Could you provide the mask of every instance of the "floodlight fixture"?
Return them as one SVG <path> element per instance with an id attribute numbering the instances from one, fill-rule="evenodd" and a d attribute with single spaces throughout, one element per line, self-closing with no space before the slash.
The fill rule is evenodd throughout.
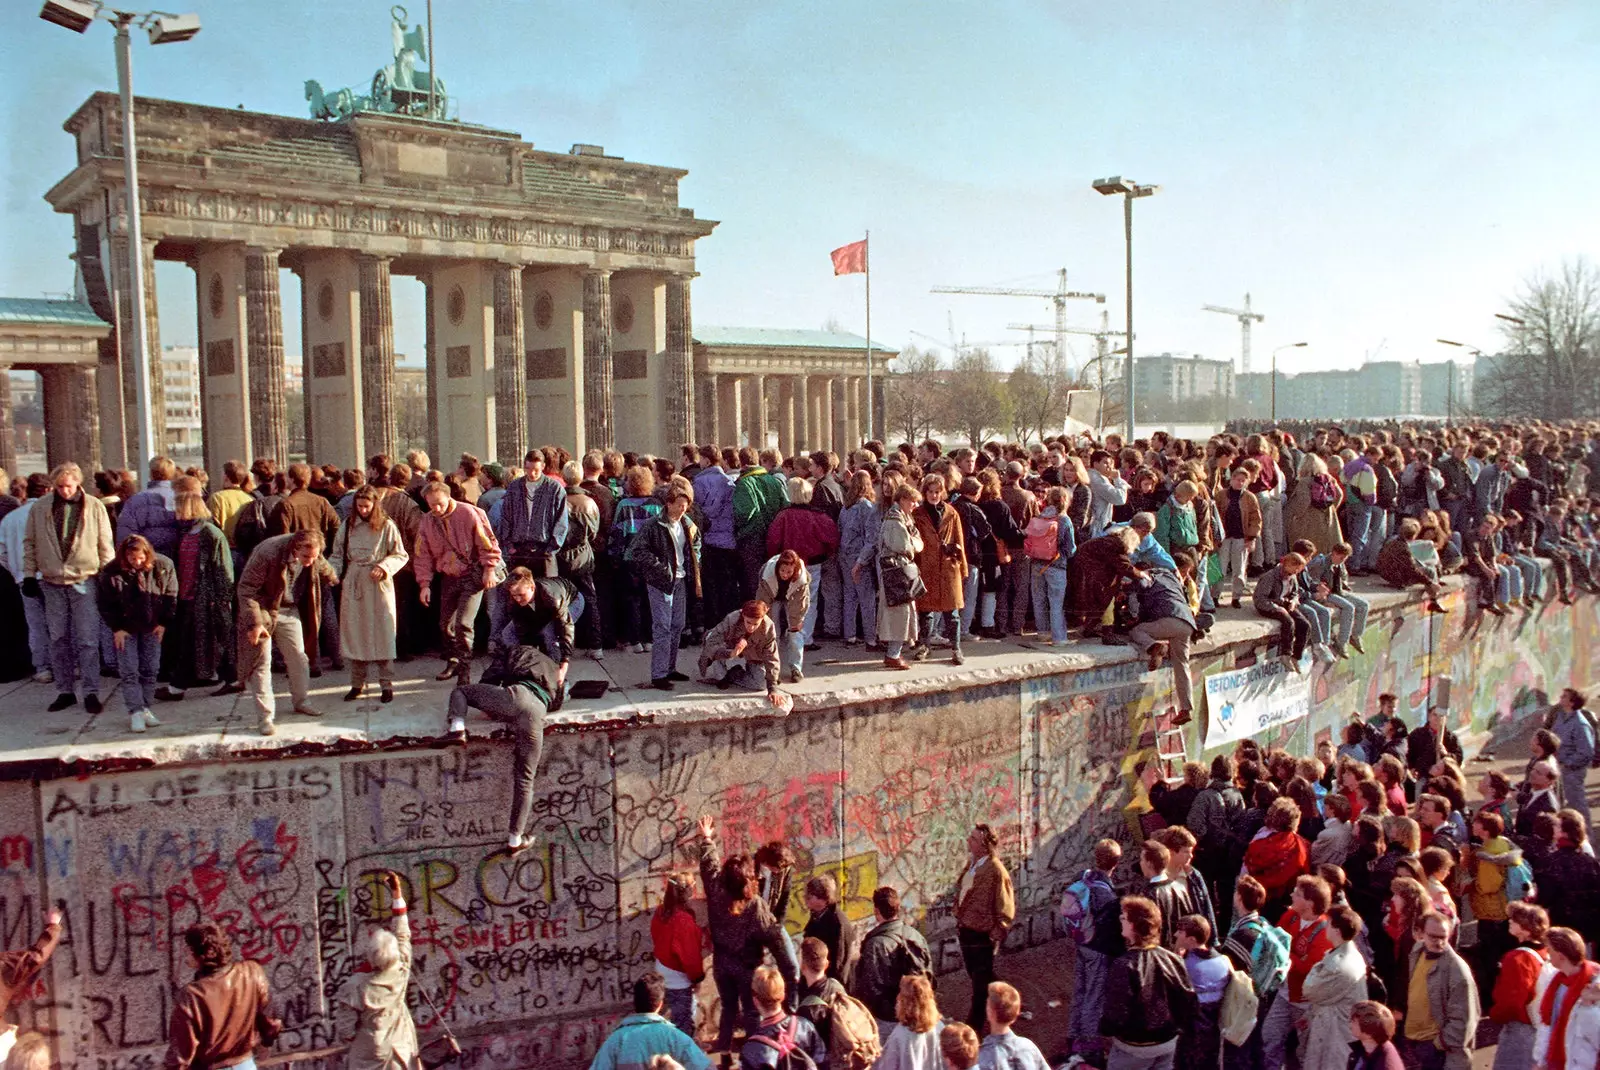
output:
<path id="1" fill-rule="evenodd" d="M 185 41 L 194 37 L 201 29 L 200 17 L 193 13 L 177 15 L 156 12 L 147 19 L 148 32 L 151 44 L 155 45 Z"/>
<path id="2" fill-rule="evenodd" d="M 93 0 L 45 0 L 40 13 L 40 19 L 79 33 L 84 33 L 96 18 L 101 5 Z"/>

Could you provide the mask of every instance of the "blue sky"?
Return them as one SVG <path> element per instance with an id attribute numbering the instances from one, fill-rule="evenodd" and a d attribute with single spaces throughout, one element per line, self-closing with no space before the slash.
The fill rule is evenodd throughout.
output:
<path id="1" fill-rule="evenodd" d="M 861 328 L 861 278 L 831 276 L 827 251 L 873 230 L 874 337 L 894 345 L 917 342 L 912 330 L 946 338 L 948 315 L 971 342 L 1014 337 L 1007 322 L 1050 320 L 1046 301 L 930 295 L 938 283 L 1052 287 L 1055 268 L 1068 267 L 1073 288 L 1106 292 L 1115 328 L 1123 315 L 1121 205 L 1090 190 L 1091 179 L 1117 172 L 1164 188 L 1136 205 L 1135 250 L 1138 349 L 1237 357 L 1238 325 L 1198 306 L 1237 303 L 1248 290 L 1267 317 L 1254 341 L 1258 368 L 1276 344 L 1311 342 L 1283 354 L 1287 370 L 1358 364 L 1366 353 L 1428 361 L 1453 355 L 1432 341 L 1445 336 L 1488 347 L 1495 339 L 1493 314 L 1527 274 L 1598 248 L 1600 5 L 1590 2 L 1209 2 L 1121 3 L 706 2 L 573 4 L 437 0 L 435 33 L 439 67 L 466 120 L 517 131 L 542 149 L 592 141 L 630 159 L 688 168 L 682 203 L 722 225 L 699 245 L 693 314 L 704 324 Z M 303 80 L 362 86 L 388 57 L 388 3 L 193 1 L 206 26 L 194 41 L 154 49 L 135 37 L 136 88 L 142 94 L 301 115 Z M 59 125 L 92 90 L 114 87 L 111 32 L 101 25 L 82 38 L 35 19 L 35 0 L 16 0 L 0 16 L 0 61 L 8 80 L 0 230 L 0 293 L 23 296 L 71 288 L 69 224 L 40 195 L 72 165 L 72 144 Z M 164 341 L 193 342 L 194 286 L 186 267 L 160 267 Z M 420 287 L 396 285 L 397 348 L 421 354 Z M 1093 325 L 1097 306 L 1073 303 L 1074 325 Z M 286 292 L 291 348 L 299 330 Z"/>

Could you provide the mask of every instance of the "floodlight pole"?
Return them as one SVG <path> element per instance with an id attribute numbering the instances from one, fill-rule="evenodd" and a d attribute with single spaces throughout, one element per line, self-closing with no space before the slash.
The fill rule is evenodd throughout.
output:
<path id="1" fill-rule="evenodd" d="M 1125 417 L 1126 435 L 1124 446 L 1131 447 L 1135 439 L 1134 394 L 1134 346 L 1133 233 L 1133 209 L 1134 193 L 1130 190 L 1124 194 L 1125 247 L 1126 327 L 1127 350 L 1125 358 Z"/>
<path id="2" fill-rule="evenodd" d="M 149 378 L 151 364 L 148 343 L 146 293 L 136 148 L 134 109 L 131 82 L 131 37 L 129 27 L 137 16 L 124 12 L 115 12 L 111 20 L 115 28 L 116 63 L 122 114 L 122 132 L 125 173 L 129 271 L 132 307 L 129 316 L 133 338 L 132 353 L 136 397 L 137 449 L 136 470 L 142 470 L 160 450 L 155 442 Z"/>

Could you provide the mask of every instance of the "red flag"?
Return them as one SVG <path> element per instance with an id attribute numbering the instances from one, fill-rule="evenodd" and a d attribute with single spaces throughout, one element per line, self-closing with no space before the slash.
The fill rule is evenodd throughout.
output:
<path id="1" fill-rule="evenodd" d="M 854 273 L 865 273 L 867 269 L 867 241 L 864 239 L 838 248 L 830 252 L 835 276 Z"/>

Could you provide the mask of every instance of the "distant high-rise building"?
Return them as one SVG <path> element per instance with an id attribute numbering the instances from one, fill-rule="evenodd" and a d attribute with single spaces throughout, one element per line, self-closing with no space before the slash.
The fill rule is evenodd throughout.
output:
<path id="1" fill-rule="evenodd" d="M 1457 415 L 1470 410 L 1473 396 L 1473 367 L 1470 363 L 1452 362 L 1422 364 L 1416 361 L 1374 361 L 1355 368 L 1277 375 L 1276 415 L 1281 420 L 1356 419 L 1378 420 L 1399 418 L 1444 419 L 1448 409 Z M 1253 373 L 1237 377 L 1238 416 L 1251 419 L 1266 419 L 1272 411 L 1272 373 Z M 1454 367 L 1453 387 L 1450 371 Z"/>
<path id="2" fill-rule="evenodd" d="M 201 395 L 199 365 L 199 351 L 197 347 L 167 345 L 162 348 L 161 373 L 163 382 L 167 433 L 165 447 L 170 453 L 183 454 L 198 452 L 201 448 Z"/>

